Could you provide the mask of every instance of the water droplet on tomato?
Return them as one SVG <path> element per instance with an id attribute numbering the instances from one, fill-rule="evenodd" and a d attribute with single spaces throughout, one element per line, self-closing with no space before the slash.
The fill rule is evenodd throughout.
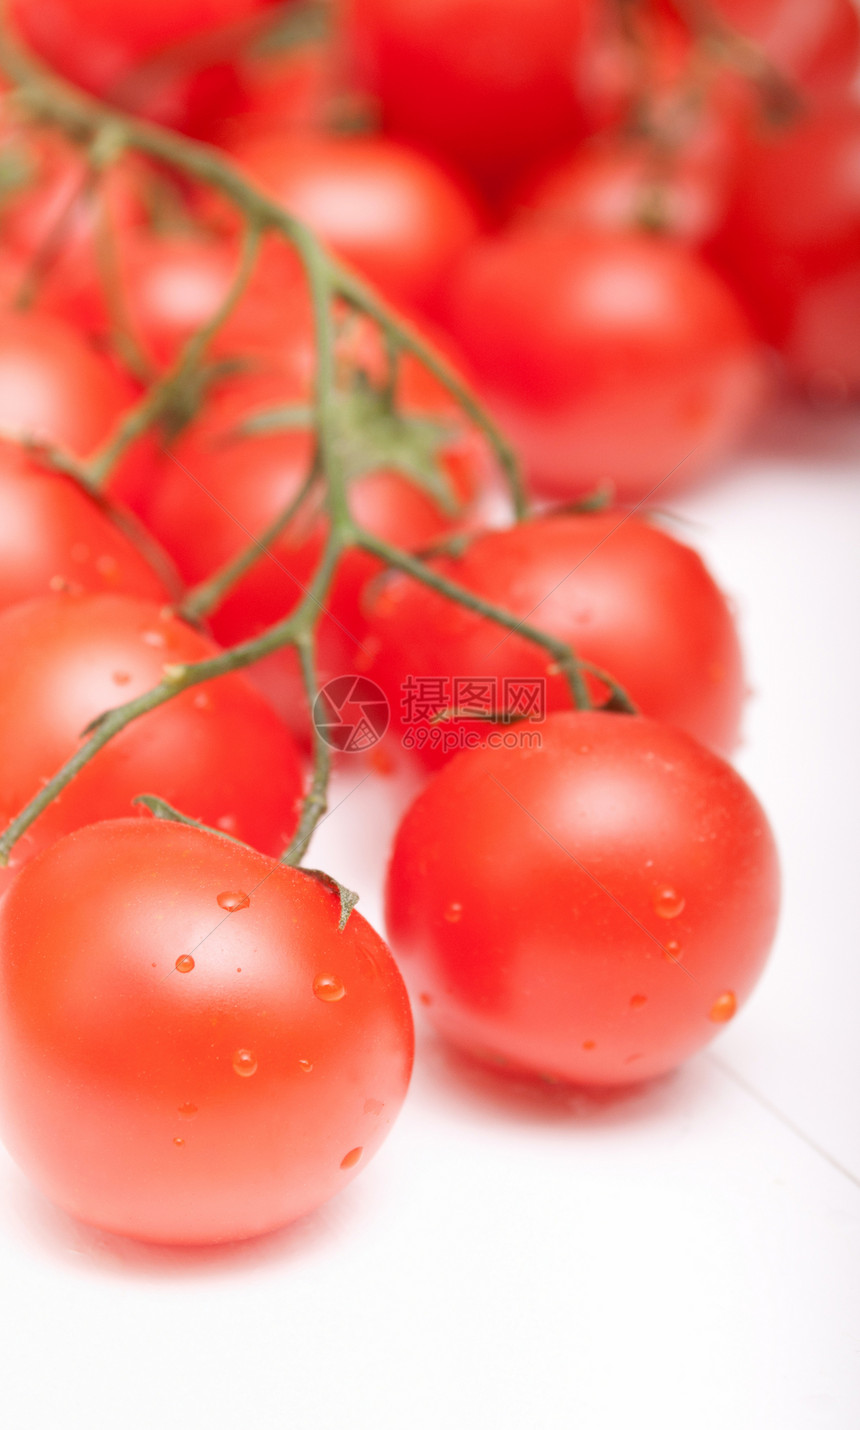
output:
<path id="1" fill-rule="evenodd" d="M 192 703 L 194 707 L 201 710 L 210 708 L 211 703 L 209 695 L 204 691 L 200 691 L 194 695 Z"/>
<path id="2" fill-rule="evenodd" d="M 114 684 L 121 686 L 128 684 L 132 678 L 130 672 L 119 670 L 112 673 L 111 678 Z"/>
<path id="3" fill-rule="evenodd" d="M 657 891 L 654 900 L 654 910 L 658 916 L 667 920 L 675 918 L 683 911 L 685 904 L 685 898 L 671 887 L 664 887 Z"/>
<path id="4" fill-rule="evenodd" d="M 240 889 L 235 891 L 223 891 L 217 895 L 217 904 L 227 912 L 232 913 L 250 907 L 250 896 Z"/>
<path id="5" fill-rule="evenodd" d="M 216 827 L 220 830 L 226 833 L 234 833 L 237 826 L 237 820 L 235 815 L 231 814 L 226 814 L 219 817 L 216 823 Z"/>
<path id="6" fill-rule="evenodd" d="M 680 961 L 682 951 L 680 942 L 677 940 L 669 940 L 664 946 L 664 955 L 671 961 L 676 962 Z"/>
<path id="7" fill-rule="evenodd" d="M 431 1006 L 433 1001 L 432 996 L 426 992 L 422 992 L 419 996 L 419 1000 L 423 1006 Z"/>
<path id="8" fill-rule="evenodd" d="M 153 647 L 163 647 L 166 643 L 166 638 L 162 632 L 152 630 L 142 631 L 141 638 L 144 644 Z"/>
<path id="9" fill-rule="evenodd" d="M 178 1110 L 179 1115 L 185 1118 L 191 1118 L 196 1115 L 198 1108 L 194 1103 L 189 1101 L 179 1105 Z"/>
<path id="10" fill-rule="evenodd" d="M 363 1147 L 359 1146 L 352 1149 L 344 1156 L 340 1164 L 342 1169 L 349 1169 L 355 1166 L 361 1158 L 363 1151 Z"/>
<path id="11" fill-rule="evenodd" d="M 249 1077 L 254 1075 L 258 1068 L 258 1062 L 255 1054 L 247 1049 L 238 1049 L 233 1056 L 232 1063 L 234 1071 L 241 1077 Z"/>
<path id="12" fill-rule="evenodd" d="M 306 1059 L 299 1059 L 299 1066 L 301 1070 L 308 1073 L 313 1070 L 313 1063 Z"/>
<path id="13" fill-rule="evenodd" d="M 316 997 L 323 1001 L 333 1002 L 341 1000 L 345 996 L 346 990 L 344 984 L 335 975 L 325 974 L 316 975 L 313 984 L 313 990 Z"/>
<path id="14" fill-rule="evenodd" d="M 645 1006 L 647 999 L 646 995 L 636 994 L 631 997 L 630 1002 L 630 1007 L 635 1010 L 638 1010 Z"/>
<path id="15" fill-rule="evenodd" d="M 184 954 L 177 957 L 175 964 L 176 971 L 183 973 L 188 973 L 194 969 L 195 965 L 195 959 L 189 954 Z"/>
<path id="16" fill-rule="evenodd" d="M 96 559 L 95 566 L 98 573 L 103 577 L 110 580 L 116 579 L 119 574 L 119 564 L 116 558 L 111 555 L 106 554 L 100 556 Z"/>
<path id="17" fill-rule="evenodd" d="M 364 1109 L 365 1114 L 379 1115 L 382 1111 L 385 1104 L 381 1101 L 373 1098 L 369 1098 L 365 1100 Z"/>
<path id="18" fill-rule="evenodd" d="M 186 1141 L 181 1137 L 177 1136 L 173 1138 L 173 1142 L 176 1147 L 184 1147 Z"/>
<path id="19" fill-rule="evenodd" d="M 462 916 L 463 908 L 461 903 L 455 901 L 450 903 L 445 910 L 444 915 L 445 920 L 451 923 L 459 922 Z"/>
<path id="20" fill-rule="evenodd" d="M 734 1016 L 737 1010 L 737 1000 L 733 991 L 728 990 L 717 998 L 710 1010 L 709 1017 L 712 1021 L 720 1023 L 730 1021 Z"/>
<path id="21" fill-rule="evenodd" d="M 595 1040 L 587 1040 L 582 1043 L 583 1050 L 590 1051 L 594 1050 L 597 1046 Z"/>

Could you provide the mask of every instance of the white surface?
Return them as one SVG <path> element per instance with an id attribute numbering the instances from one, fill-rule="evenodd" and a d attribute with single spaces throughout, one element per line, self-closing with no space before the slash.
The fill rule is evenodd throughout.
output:
<path id="1" fill-rule="evenodd" d="M 772 964 L 750 1006 L 717 1044 L 675 1077 L 633 1094 L 596 1096 L 502 1086 L 423 1040 L 410 1100 L 386 1147 L 350 1189 L 311 1219 L 262 1242 L 199 1254 L 138 1247 L 79 1227 L 39 1200 L 7 1158 L 0 1159 L 0 1396 L 5 1422 L 39 1430 L 295 1428 L 299 1430 L 633 1430 L 855 1430 L 860 1421 L 860 942 L 858 935 L 860 644 L 860 436 L 848 423 L 830 455 L 791 424 L 775 431 L 784 451 L 748 455 L 721 482 L 675 507 L 695 524 L 680 531 L 701 548 L 738 601 L 754 687 L 741 765 L 775 822 L 786 874 L 785 917 Z M 362 892 L 363 913 L 378 921 L 378 864 L 390 819 L 388 786 L 367 781 L 336 811 L 322 831 L 313 858 Z M 360 775 L 347 769 L 335 797 L 352 789 Z"/>

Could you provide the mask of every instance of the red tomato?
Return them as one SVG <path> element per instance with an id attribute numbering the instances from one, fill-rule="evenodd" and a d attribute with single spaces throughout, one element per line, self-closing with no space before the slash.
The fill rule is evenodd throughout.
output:
<path id="1" fill-rule="evenodd" d="M 569 143 L 581 126 L 575 79 L 583 54 L 592 0 L 340 0 L 358 79 L 381 103 L 384 122 L 391 132 L 441 153 L 492 186 L 506 182 L 549 151 Z"/>
<path id="2" fill-rule="evenodd" d="M 211 834 L 160 821 L 121 820 L 89 826 L 62 840 L 25 869 L 4 901 L 0 917 L 0 1026 L 3 1042 L 0 1100 L 6 1145 L 39 1189 L 73 1215 L 113 1232 L 165 1243 L 213 1243 L 250 1237 L 276 1228 L 314 1209 L 349 1182 L 380 1146 L 406 1094 L 412 1063 L 412 1022 L 403 982 L 384 942 L 356 911 L 339 931 L 339 898 L 314 878 Z"/>
<path id="3" fill-rule="evenodd" d="M 849 88 L 860 64 L 860 20 L 851 0 L 767 0 L 714 0 L 714 7 L 728 23 L 761 47 L 769 59 L 790 78 L 812 93 L 821 96 Z"/>
<path id="4" fill-rule="evenodd" d="M 303 782 L 300 760 L 288 731 L 260 695 L 237 673 L 184 693 L 135 722 L 108 743 L 34 823 L 12 850 L 10 869 L 24 862 L 64 833 L 93 821 L 132 814 L 131 800 L 141 793 L 157 794 L 189 816 L 238 836 L 269 854 L 280 852 L 294 830 Z M 3 824 L 17 814 L 77 749 L 82 731 L 98 715 L 156 686 L 166 664 L 183 664 L 216 654 L 216 647 L 162 606 L 122 595 L 58 595 L 26 602 L 0 613 L 0 747 L 5 752 L 0 773 L 0 810 Z"/>
<path id="5" fill-rule="evenodd" d="M 69 325 L 45 314 L 0 312 L 0 434 L 18 439 L 36 439 L 66 448 L 78 456 L 87 456 L 105 439 L 134 394 L 116 370 L 88 346 Z"/>
<path id="6" fill-rule="evenodd" d="M 734 444 L 761 399 L 761 362 L 743 312 L 720 278 L 688 250 L 647 236 L 519 230 L 474 247 L 454 274 L 449 295 L 449 326 L 475 372 L 484 396 L 521 451 L 529 474 L 540 490 L 562 498 L 609 480 L 622 498 L 640 498 L 687 483 Z"/>
<path id="7" fill-rule="evenodd" d="M 812 281 L 797 298 L 791 313 L 790 326 L 783 345 L 783 350 L 790 373 L 812 396 L 825 401 L 842 401 L 860 396 L 860 262 L 835 274 Z"/>
<path id="8" fill-rule="evenodd" d="M 474 202 L 464 188 L 430 160 L 415 151 L 382 138 L 293 136 L 276 132 L 237 144 L 234 157 L 289 211 L 304 221 L 339 255 L 397 301 L 420 307 L 432 299 L 451 264 L 479 233 L 480 222 Z"/>
<path id="9" fill-rule="evenodd" d="M 736 745 L 744 695 L 741 652 L 728 604 L 697 554 L 656 527 L 616 511 L 587 515 L 554 515 L 477 537 L 460 558 L 437 559 L 432 566 L 468 589 L 571 644 L 581 656 L 613 674 L 644 714 L 677 726 L 726 755 Z M 399 714 L 406 741 L 430 767 L 438 767 L 452 751 L 484 742 L 489 727 L 473 720 L 432 725 L 418 718 L 413 696 L 435 678 L 445 682 L 438 708 L 464 706 L 451 682 L 492 680 L 498 687 L 489 707 L 504 713 L 513 698 L 505 681 L 544 681 L 547 709 L 569 709 L 571 697 L 564 676 L 551 673 L 546 652 L 406 578 L 394 575 L 369 588 L 365 603 L 370 615 L 370 633 L 365 646 L 376 653 L 368 672 L 387 693 L 395 720 Z M 606 690 L 593 684 L 594 696 L 605 698 Z"/>
<path id="10" fill-rule="evenodd" d="M 0 609 L 52 590 L 116 591 L 163 603 L 177 593 L 175 585 L 169 591 L 151 564 L 112 520 L 107 509 L 69 477 L 41 467 L 15 445 L 0 440 Z"/>
<path id="11" fill-rule="evenodd" d="M 748 996 L 760 973 L 773 937 L 778 909 L 778 861 L 766 817 L 748 787 L 731 767 L 679 731 L 639 718 L 597 713 L 553 714 L 542 728 L 540 748 L 483 749 L 462 753 L 432 780 L 407 813 L 397 834 L 388 876 L 387 921 L 393 948 L 403 958 L 432 1020 L 443 1035 L 469 1052 L 556 1080 L 593 1084 L 629 1084 L 672 1069 L 710 1040 Z"/>
<path id="12" fill-rule="evenodd" d="M 110 88 L 134 62 L 174 42 L 253 14 L 265 8 L 273 0 L 148 0 L 144 5 L 130 0 L 12 0 L 11 11 L 25 38 L 52 66 L 82 86 L 103 92 Z"/>

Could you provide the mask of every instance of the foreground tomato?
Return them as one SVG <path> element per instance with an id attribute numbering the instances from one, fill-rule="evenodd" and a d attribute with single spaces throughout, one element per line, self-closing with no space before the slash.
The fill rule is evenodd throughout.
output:
<path id="1" fill-rule="evenodd" d="M 585 38 L 586 20 L 593 7 L 590 0 L 340 0 L 359 81 L 380 100 L 384 121 L 391 131 L 447 156 L 492 186 L 503 183 L 552 148 L 564 145 L 577 131 L 580 121 L 574 80 Z"/>
<path id="2" fill-rule="evenodd" d="M 767 820 L 750 790 L 731 767 L 680 732 L 636 716 L 564 713 L 551 716 L 541 730 L 541 747 L 470 751 L 460 755 L 435 777 L 409 810 L 396 837 L 388 876 L 387 921 L 394 952 L 403 958 L 431 1018 L 443 1035 L 473 1054 L 558 1080 L 595 1084 L 632 1083 L 672 1069 L 711 1039 L 749 995 L 765 961 L 774 932 L 778 903 L 778 863 Z"/>
<path id="3" fill-rule="evenodd" d="M 267 853 L 279 853 L 295 827 L 303 778 L 293 739 L 272 710 L 240 674 L 186 692 L 138 720 L 107 744 L 28 830 L 12 851 L 12 869 L 64 833 L 96 820 L 132 814 L 131 800 L 142 793 L 158 794 L 186 814 L 241 837 Z M 18 813 L 79 746 L 82 730 L 101 713 L 139 695 L 159 683 L 165 665 L 186 663 L 216 654 L 214 645 L 157 604 L 118 595 L 57 595 L 13 606 L 0 615 L 0 813 L 3 823 Z"/>
<path id="4" fill-rule="evenodd" d="M 609 480 L 622 497 L 638 498 L 684 484 L 731 448 L 759 403 L 762 383 L 760 360 L 744 314 L 724 283 L 695 255 L 670 242 L 634 235 L 522 231 L 475 246 L 455 272 L 449 297 L 450 326 L 471 365 L 482 392 L 520 449 L 532 479 L 546 493 L 566 497 Z"/>
<path id="5" fill-rule="evenodd" d="M 7 311 L 0 313 L 0 434 L 23 440 L 34 439 L 65 447 L 78 456 L 87 456 L 105 439 L 131 398 L 131 390 L 117 372 L 85 343 L 72 328 L 54 317 L 35 313 L 18 314 Z"/>
<path id="6" fill-rule="evenodd" d="M 728 605 L 697 553 L 657 528 L 615 510 L 589 515 L 555 515 L 477 537 L 459 558 L 437 558 L 434 567 L 461 585 L 571 644 L 579 655 L 611 673 L 644 714 L 679 727 L 726 755 L 737 743 L 744 691 L 741 651 Z M 387 693 L 395 720 L 399 713 L 407 744 L 429 766 L 436 767 L 455 750 L 479 744 L 487 734 L 487 724 L 455 720 L 433 725 L 417 712 L 421 691 L 445 683 L 438 706 L 463 706 L 476 699 L 474 682 L 492 681 L 495 688 L 490 707 L 505 713 L 521 712 L 528 682 L 542 705 L 542 682 L 548 709 L 569 709 L 570 695 L 564 676 L 552 672 L 546 652 L 406 578 L 396 575 L 370 586 L 365 604 L 370 616 L 367 647 L 374 654 L 368 672 Z M 605 688 L 594 687 L 596 698 L 605 699 Z"/>
<path id="7" fill-rule="evenodd" d="M 164 603 L 177 593 L 175 582 L 169 589 L 164 580 L 165 570 L 159 575 L 143 554 L 119 528 L 102 505 L 71 478 L 39 465 L 14 444 L 0 440 L 0 609 L 53 590 L 118 591 Z"/>
<path id="8" fill-rule="evenodd" d="M 283 866 L 213 834 L 150 820 L 123 820 L 90 826 L 61 841 L 22 871 L 0 913 L 0 1029 L 4 1050 L 0 1089 L 4 1140 L 38 1188 L 73 1215 L 112 1231 L 159 1242 L 210 1243 L 254 1236 L 306 1214 L 348 1183 L 378 1149 L 405 1096 L 412 1062 L 412 1023 L 404 986 L 385 944 L 357 912 L 339 931 L 340 899 L 311 875 Z"/>
<path id="9" fill-rule="evenodd" d="M 382 138 L 299 137 L 276 132 L 243 142 L 235 148 L 235 157 L 286 209 L 307 223 L 331 248 L 398 302 L 421 306 L 431 301 L 451 264 L 478 234 L 480 224 L 475 205 L 465 189 L 427 158 L 413 150 Z"/>

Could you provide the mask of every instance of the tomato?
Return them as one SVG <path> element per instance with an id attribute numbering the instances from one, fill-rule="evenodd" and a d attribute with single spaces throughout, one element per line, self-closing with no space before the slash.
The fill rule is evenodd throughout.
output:
<path id="1" fill-rule="evenodd" d="M 40 466 L 12 443 L 0 440 L 0 609 L 53 590 L 117 591 L 163 603 L 177 593 L 175 583 L 170 589 L 132 540 L 119 529 L 106 508 L 68 476 Z"/>
<path id="2" fill-rule="evenodd" d="M 261 696 L 237 673 L 190 690 L 132 723 L 104 747 L 29 828 L 13 849 L 9 868 L 17 867 L 62 834 L 96 820 L 133 814 L 131 800 L 143 793 L 157 794 L 189 816 L 232 833 L 270 854 L 281 852 L 294 830 L 303 781 L 299 757 L 288 731 Z M 165 665 L 189 663 L 216 654 L 213 644 L 161 606 L 121 594 L 63 594 L 25 602 L 0 613 L 0 747 L 5 752 L 0 773 L 0 812 L 3 824 L 21 811 L 79 746 L 82 731 L 98 715 L 141 694 L 160 682 Z"/>
<path id="3" fill-rule="evenodd" d="M 677 730 L 637 717 L 595 713 L 552 714 L 542 728 L 540 748 L 481 749 L 462 753 L 437 774 L 409 809 L 396 836 L 388 875 L 387 922 L 392 946 L 439 1032 L 471 1053 L 555 1080 L 592 1084 L 628 1084 L 666 1072 L 706 1044 L 749 995 L 766 959 L 776 924 L 779 882 L 776 852 L 764 812 L 733 768 Z"/>
<path id="4" fill-rule="evenodd" d="M 806 285 L 792 307 L 789 328 L 782 347 L 790 373 L 812 396 L 825 401 L 840 401 L 860 396 L 860 262 L 835 274 L 817 279 Z"/>
<path id="5" fill-rule="evenodd" d="M 395 301 L 418 307 L 432 299 L 451 264 L 478 234 L 480 222 L 475 203 L 464 187 L 422 154 L 386 139 L 371 137 L 336 138 L 292 135 L 275 132 L 236 144 L 235 157 L 287 210 L 306 222 L 339 256 L 360 271 Z"/>
<path id="6" fill-rule="evenodd" d="M 852 0 L 757 0 L 714 0 L 714 8 L 728 23 L 762 48 L 769 59 L 791 79 L 801 84 L 810 93 L 821 96 L 849 89 L 860 65 L 860 20 Z"/>
<path id="7" fill-rule="evenodd" d="M 339 899 L 315 878 L 203 831 L 153 820 L 120 820 L 90 826 L 63 839 L 22 871 L 0 912 L 0 1028 L 5 1050 L 0 1085 L 4 1141 L 39 1189 L 73 1215 L 117 1233 L 165 1243 L 215 1243 L 270 1231 L 314 1209 L 350 1182 L 382 1143 L 407 1091 L 413 1052 L 412 1020 L 403 983 L 386 945 L 357 911 L 339 931 Z"/>
<path id="8" fill-rule="evenodd" d="M 562 497 L 609 480 L 622 498 L 640 498 L 687 483 L 734 444 L 761 399 L 761 362 L 745 316 L 724 282 L 693 254 L 666 241 L 638 235 L 519 230 L 474 247 L 454 273 L 449 294 L 449 325 L 472 367 L 484 397 L 522 452 L 528 474 L 543 492 Z"/>
<path id="9" fill-rule="evenodd" d="M 25 39 L 55 68 L 75 82 L 101 93 L 111 88 L 136 61 L 168 45 L 261 11 L 273 0 L 147 0 L 147 4 L 135 4 L 130 0 L 12 0 L 11 12 Z"/>
<path id="10" fill-rule="evenodd" d="M 435 559 L 434 568 L 471 591 L 571 644 L 580 656 L 614 675 L 643 713 L 681 728 L 725 755 L 736 745 L 744 695 L 742 658 L 728 604 L 698 555 L 657 527 L 615 511 L 584 515 L 553 515 L 476 537 L 461 556 Z M 414 702 L 437 681 L 444 681 L 438 708 L 464 707 L 464 697 L 454 692 L 453 681 L 491 681 L 496 688 L 488 708 L 513 713 L 516 683 L 530 681 L 540 705 L 554 711 L 571 706 L 567 681 L 548 664 L 547 652 L 403 576 L 390 576 L 367 588 L 370 633 L 364 647 L 374 653 L 368 672 L 386 692 L 407 743 L 429 767 L 438 767 L 451 752 L 484 741 L 488 726 L 475 721 L 449 721 L 432 726 Z M 606 689 L 592 682 L 594 698 L 606 699 Z"/>
<path id="11" fill-rule="evenodd" d="M 113 367 L 88 346 L 70 326 L 47 314 L 0 312 L 0 434 L 20 439 L 35 439 L 66 448 L 78 456 L 87 456 L 105 439 L 133 396 L 130 387 Z"/>
<path id="12" fill-rule="evenodd" d="M 592 0 L 340 0 L 357 79 L 380 101 L 384 122 L 391 132 L 442 154 L 493 187 L 504 184 L 551 149 L 562 147 L 578 133 L 581 123 L 575 79 L 584 50 Z"/>

